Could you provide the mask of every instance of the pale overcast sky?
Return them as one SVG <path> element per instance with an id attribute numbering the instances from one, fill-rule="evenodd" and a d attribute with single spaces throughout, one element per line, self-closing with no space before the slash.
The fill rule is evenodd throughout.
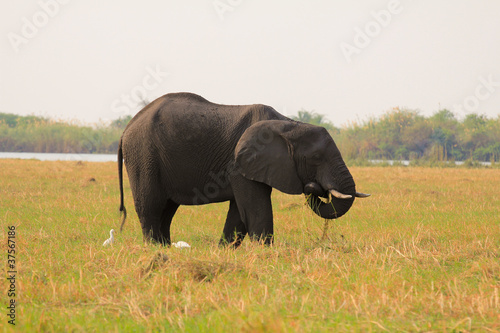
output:
<path id="1" fill-rule="evenodd" d="M 324 114 L 337 126 L 379 115 L 396 106 L 418 109 L 424 115 L 430 115 L 442 108 L 448 108 L 461 117 L 471 112 L 497 117 L 500 112 L 500 0 L 460 0 L 307 1 L 221 0 L 171 1 L 95 1 L 62 0 L 2 1 L 3 8 L 0 12 L 0 112 L 41 115 L 90 122 L 113 119 L 128 114 L 135 114 L 140 108 L 136 102 L 144 93 L 149 101 L 168 92 L 187 91 L 197 93 L 214 102 L 225 104 L 268 104 L 287 116 L 302 108 Z"/>

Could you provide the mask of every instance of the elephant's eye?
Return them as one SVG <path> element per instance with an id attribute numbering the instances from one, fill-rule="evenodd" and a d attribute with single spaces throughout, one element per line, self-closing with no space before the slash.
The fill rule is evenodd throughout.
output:
<path id="1" fill-rule="evenodd" d="M 322 160 L 322 155 L 320 153 L 316 153 L 314 154 L 309 158 L 312 163 L 320 163 Z"/>

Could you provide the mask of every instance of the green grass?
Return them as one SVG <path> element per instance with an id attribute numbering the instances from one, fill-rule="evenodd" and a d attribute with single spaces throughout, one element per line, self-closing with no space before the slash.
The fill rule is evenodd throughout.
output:
<path id="1" fill-rule="evenodd" d="M 172 224 L 173 241 L 184 240 L 193 246 L 190 250 L 144 245 L 129 186 L 126 180 L 125 194 L 129 217 L 122 234 L 118 233 L 114 247 L 102 248 L 102 242 L 108 237 L 110 228 L 119 229 L 117 168 L 115 163 L 91 163 L 0 160 L 0 200 L 1 242 L 7 245 L 7 226 L 16 225 L 17 267 L 17 314 L 15 330 L 22 332 L 45 331 L 67 332 L 182 331 L 208 332 L 229 331 L 261 332 L 298 331 L 458 331 L 500 331 L 500 170 L 384 167 L 350 168 L 360 191 L 372 193 L 372 197 L 356 201 L 350 212 L 340 219 L 331 221 L 327 239 L 321 241 L 324 221 L 310 211 L 303 196 L 290 196 L 273 191 L 276 240 L 273 247 L 264 247 L 246 240 L 238 250 L 221 249 L 217 246 L 228 207 L 227 203 L 180 208 Z M 0 325 L 1 331 L 12 331 L 4 313 Z M 8 300 L 6 288 L 2 288 L 1 305 L 4 310 Z M 5 256 L 1 276 L 7 276 Z"/>

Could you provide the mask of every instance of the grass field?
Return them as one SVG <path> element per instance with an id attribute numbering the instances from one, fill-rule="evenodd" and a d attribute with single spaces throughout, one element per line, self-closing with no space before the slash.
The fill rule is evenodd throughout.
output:
<path id="1" fill-rule="evenodd" d="M 205 331 L 284 332 L 291 331 L 379 332 L 386 331 L 433 332 L 461 331 L 500 332 L 500 169 L 452 169 L 405 167 L 382 167 L 350 168 L 359 190 L 373 195 L 369 199 L 357 200 L 346 216 L 331 222 L 327 240 L 320 241 L 324 222 L 307 208 L 303 196 L 291 196 L 273 191 L 276 241 L 273 247 L 263 247 L 246 240 L 238 250 L 219 249 L 217 245 L 228 208 L 228 203 L 179 208 L 172 225 L 172 241 L 183 240 L 192 245 L 191 249 L 162 248 L 156 245 L 144 245 L 127 180 L 125 194 L 129 217 L 122 234 L 118 233 L 113 247 L 102 248 L 111 228 L 119 229 L 117 168 L 115 163 L 42 162 L 32 160 L 0 160 L 0 211 L 2 252 L 2 277 L 7 276 L 7 247 L 8 225 L 16 228 L 16 332 L 48 332 Z M 7 315 L 7 280 L 2 278 L 1 331 L 12 331 Z"/>

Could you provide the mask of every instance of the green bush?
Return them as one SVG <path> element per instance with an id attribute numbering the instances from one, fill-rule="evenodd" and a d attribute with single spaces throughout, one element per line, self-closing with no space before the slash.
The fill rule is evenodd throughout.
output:
<path id="1" fill-rule="evenodd" d="M 51 153 L 116 153 L 120 137 L 123 130 L 131 117 L 116 120 L 108 126 L 100 125 L 95 126 L 71 124 L 72 123 L 54 121 L 46 118 L 31 116 L 26 117 L 3 113 L 0 113 L 0 151 L 9 152 L 28 152 Z"/>

